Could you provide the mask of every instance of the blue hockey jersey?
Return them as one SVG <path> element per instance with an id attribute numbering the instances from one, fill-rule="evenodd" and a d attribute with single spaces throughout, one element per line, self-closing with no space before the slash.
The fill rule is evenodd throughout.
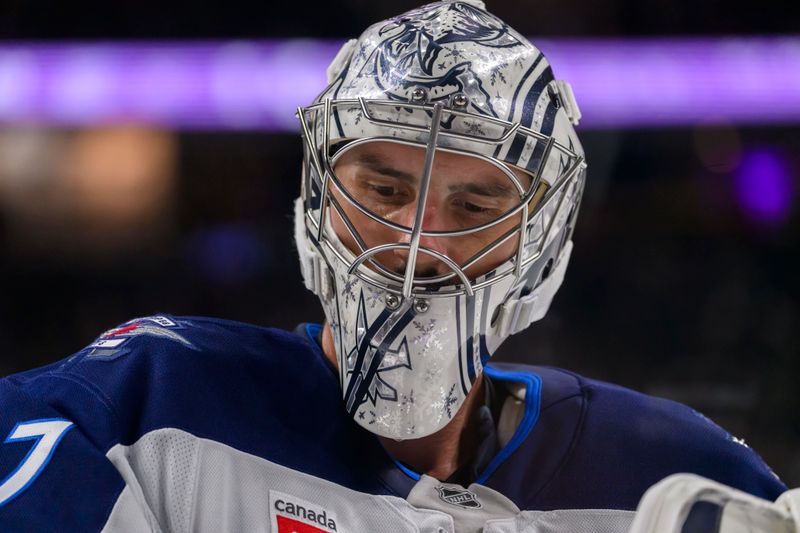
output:
<path id="1" fill-rule="evenodd" d="M 693 472 L 773 501 L 786 488 L 753 451 L 689 407 L 552 368 L 499 364 L 487 366 L 486 373 L 495 385 L 510 384 L 523 391 L 521 416 L 512 435 L 469 487 L 445 484 L 413 472 L 391 459 L 374 436 L 353 423 L 342 406 L 338 377 L 311 336 L 216 319 L 161 315 L 134 320 L 102 335 L 87 348 L 60 362 L 0 380 L 0 529 L 4 531 L 294 531 L 301 533 L 356 531 L 459 531 L 463 512 L 489 512 L 482 531 L 534 531 L 542 511 L 591 509 L 616 512 L 613 523 L 625 525 L 646 488 L 674 472 Z M 439 501 L 426 506 L 426 486 Z"/>

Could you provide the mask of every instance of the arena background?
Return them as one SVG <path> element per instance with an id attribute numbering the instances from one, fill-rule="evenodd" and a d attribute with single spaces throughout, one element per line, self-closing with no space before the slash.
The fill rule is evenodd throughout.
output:
<path id="1" fill-rule="evenodd" d="M 63 359 L 118 322 L 158 312 L 217 316 L 284 328 L 322 318 L 316 299 L 302 288 L 291 238 L 291 201 L 298 194 L 299 134 L 285 128 L 272 131 L 244 119 L 219 126 L 77 113 L 66 96 L 57 110 L 21 112 L 7 94 L 24 96 L 40 80 L 19 75 L 20 50 L 46 62 L 64 48 L 128 46 L 130 55 L 147 42 L 163 46 L 243 46 L 273 39 L 314 38 L 335 42 L 355 35 L 368 24 L 416 6 L 414 2 L 343 1 L 327 3 L 289 2 L 248 4 L 237 0 L 211 4 L 154 1 L 77 3 L 6 0 L 0 8 L 0 375 Z M 648 121 L 648 110 L 632 109 L 642 117 L 638 124 L 586 124 L 582 131 L 589 167 L 589 180 L 575 237 L 576 247 L 566 280 L 547 318 L 505 344 L 496 358 L 559 366 L 686 403 L 703 412 L 757 449 L 788 485 L 800 486 L 800 403 L 799 212 L 796 199 L 800 184 L 800 73 L 785 68 L 762 78 L 757 69 L 713 85 L 722 99 L 739 84 L 753 85 L 752 102 L 766 111 L 740 120 L 735 109 L 694 119 Z M 770 43 L 783 42 L 782 56 L 800 70 L 800 30 L 797 4 L 675 0 L 575 2 L 493 0 L 488 6 L 524 34 L 551 42 L 615 43 L 690 42 L 737 44 L 734 55 L 769 65 L 775 58 Z M 66 95 L 83 89 L 55 66 Z M 615 72 L 614 90 L 625 92 L 628 73 Z M 145 95 L 171 89 L 155 85 L 134 89 Z M 657 106 L 662 93 L 656 86 L 650 102 Z M 595 87 L 574 86 L 578 98 Z M 597 68 L 599 86 L 610 75 Z M 697 80 L 698 101 L 707 86 Z"/>

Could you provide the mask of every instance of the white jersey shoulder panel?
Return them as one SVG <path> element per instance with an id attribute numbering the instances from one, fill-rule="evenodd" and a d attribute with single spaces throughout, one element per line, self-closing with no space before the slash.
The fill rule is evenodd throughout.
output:
<path id="1" fill-rule="evenodd" d="M 283 466 L 214 441 L 197 437 L 179 429 L 167 428 L 148 433 L 131 446 L 116 445 L 106 455 L 120 472 L 127 485 L 115 505 L 104 531 L 203 532 L 237 531 L 260 532 L 280 532 L 279 524 L 302 524 L 324 533 L 387 531 L 399 533 L 425 532 L 438 533 L 463 531 L 448 513 L 412 505 L 402 498 L 361 493 L 322 479 Z M 573 533 L 626 531 L 632 519 L 632 511 L 523 511 L 512 517 L 487 521 L 481 529 L 486 533 L 522 533 L 566 531 Z"/>

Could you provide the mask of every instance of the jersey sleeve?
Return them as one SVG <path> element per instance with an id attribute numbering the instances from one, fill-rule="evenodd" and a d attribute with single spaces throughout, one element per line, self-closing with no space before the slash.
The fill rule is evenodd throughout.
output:
<path id="1" fill-rule="evenodd" d="M 68 378 L 46 372 L 29 378 L 11 377 L 0 380 L 0 493 L 0 531 L 109 531 L 109 517 L 117 506 L 116 516 L 123 514 L 118 506 L 130 500 L 121 498 L 126 483 L 104 453 L 113 425 L 113 413 L 98 400 L 89 388 Z M 126 523 L 142 522 L 143 512 L 128 504 Z"/>
<path id="2" fill-rule="evenodd" d="M 787 488 L 756 452 L 696 410 L 674 401 L 649 396 L 618 387 L 593 383 L 590 390 L 591 408 L 584 423 L 585 441 L 592 451 L 609 462 L 628 466 L 628 472 L 618 474 L 632 477 L 651 485 L 674 473 L 693 473 L 770 501 L 778 497 Z M 630 479 L 631 486 L 635 486 L 636 480 Z"/>
<path id="3" fill-rule="evenodd" d="M 541 472 L 553 472 L 523 505 L 545 509 L 590 508 L 634 510 L 647 489 L 672 474 L 687 473 L 698 475 L 773 502 L 786 488 L 755 451 L 695 410 L 677 402 L 644 394 L 619 386 L 590 379 L 559 369 L 536 369 L 544 376 L 542 407 L 536 429 L 528 440 L 533 444 L 528 449 L 527 468 L 507 471 L 509 479 L 522 479 L 521 471 L 534 478 Z"/>
<path id="4" fill-rule="evenodd" d="M 197 345 L 211 346 L 219 329 L 210 322 L 159 315 L 134 319 L 103 333 L 87 346 L 63 361 L 0 379 L 0 531 L 171 531 L 181 528 L 173 527 L 172 502 L 176 493 L 168 453 L 156 446 L 155 453 L 132 461 L 128 450 L 150 433 L 157 435 L 160 429 L 177 427 L 207 435 L 228 410 L 220 411 L 216 417 L 208 415 L 208 408 L 197 408 L 197 385 L 218 371 L 207 367 L 215 361 L 227 362 L 227 358 L 206 354 Z M 181 488 L 191 487 L 192 476 L 183 476 Z M 231 334 L 223 342 L 232 346 L 238 337 Z M 208 402 L 214 408 L 221 402 Z"/>

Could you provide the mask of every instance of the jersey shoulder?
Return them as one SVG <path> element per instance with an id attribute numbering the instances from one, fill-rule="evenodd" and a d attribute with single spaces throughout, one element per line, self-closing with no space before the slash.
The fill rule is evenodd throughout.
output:
<path id="1" fill-rule="evenodd" d="M 634 509 L 646 489 L 670 474 L 681 472 L 692 472 L 773 501 L 786 488 L 759 456 L 741 441 L 695 410 L 677 402 L 644 394 L 624 387 L 592 379 L 558 368 L 521 365 L 502 365 L 503 369 L 537 376 L 541 383 L 537 422 L 502 473 L 511 477 L 517 471 L 537 472 L 533 490 L 526 491 L 527 504 L 546 509 L 591 507 L 600 508 Z"/>
<path id="2" fill-rule="evenodd" d="M 697 410 L 675 401 L 645 394 L 624 387 L 581 377 L 587 393 L 587 412 L 584 425 L 586 445 L 589 449 L 600 444 L 612 457 L 638 459 L 645 468 L 640 474 L 650 476 L 654 482 L 674 472 L 692 472 L 773 501 L 786 488 L 757 453 L 744 443 Z"/>
<path id="3" fill-rule="evenodd" d="M 79 352 L 56 364 L 0 379 L 0 438 L 0 479 L 0 520 L 7 530 L 50 531 L 57 522 L 59 530 L 78 531 L 101 530 L 123 503 L 131 504 L 132 492 L 144 490 L 146 503 L 137 498 L 134 507 L 141 512 L 143 503 L 161 510 L 185 509 L 202 472 L 233 472 L 231 465 L 246 465 L 249 482 L 236 488 L 258 487 L 278 465 L 285 476 L 314 477 L 374 495 L 386 492 L 364 459 L 383 453 L 378 442 L 357 431 L 342 407 L 338 377 L 314 343 L 293 333 L 223 320 L 160 315 L 132 320 L 105 332 Z M 204 479 L 218 490 L 219 474 Z M 146 530 L 146 524 L 131 530 Z"/>
<path id="4" fill-rule="evenodd" d="M 255 410 L 260 406 L 277 418 L 290 397 L 300 409 L 305 388 L 319 386 L 322 391 L 335 391 L 336 377 L 319 352 L 308 340 L 289 332 L 226 320 L 198 317 L 183 317 L 162 314 L 130 320 L 103 333 L 86 347 L 60 362 L 7 377 L 2 382 L 4 387 L 38 402 L 57 406 L 85 431 L 90 431 L 105 449 L 119 442 L 132 442 L 147 431 L 164 427 L 178 427 L 191 432 L 212 435 L 218 433 L 205 421 L 215 414 L 214 424 L 232 417 L 256 416 Z M 16 418 L 26 416 L 17 412 Z"/>

